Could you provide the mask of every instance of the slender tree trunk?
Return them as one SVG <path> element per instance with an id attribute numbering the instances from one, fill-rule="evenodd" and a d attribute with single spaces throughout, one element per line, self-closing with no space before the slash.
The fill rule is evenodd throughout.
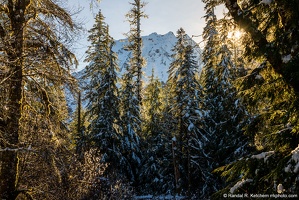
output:
<path id="1" fill-rule="evenodd" d="M 173 163 L 174 168 L 175 184 L 176 194 L 180 194 L 180 190 L 179 183 L 180 176 L 178 164 L 177 151 L 176 140 L 175 138 L 174 140 L 175 136 L 172 141 L 172 147 Z"/>
<path id="2" fill-rule="evenodd" d="M 137 3 L 137 38 L 137 43 L 138 41 L 137 48 L 137 55 L 138 53 L 137 60 L 137 96 L 140 106 L 142 102 L 141 92 L 142 88 L 142 53 L 141 49 L 142 41 L 141 37 L 140 20 L 140 14 L 141 16 L 140 11 L 141 13 L 140 8 L 141 7 L 140 0 L 139 0 L 135 3 Z"/>
<path id="3" fill-rule="evenodd" d="M 81 93 L 79 90 L 78 95 L 78 109 L 77 124 L 78 122 L 77 127 L 77 131 L 78 135 L 81 135 Z"/>
<path id="4" fill-rule="evenodd" d="M 83 127 L 81 123 L 81 91 L 78 92 L 78 96 L 77 113 L 78 111 L 77 116 L 77 134 L 79 142 L 76 146 L 76 153 L 78 156 L 79 161 L 82 163 L 84 162 L 85 144 L 85 139 Z"/>
<path id="5" fill-rule="evenodd" d="M 1 33 L 2 39 L 10 38 L 11 41 L 6 44 L 10 44 L 6 53 L 9 61 L 8 66 L 9 67 L 11 76 L 9 82 L 8 110 L 6 126 L 4 129 L 3 137 L 4 141 L 1 145 L 1 148 L 6 150 L 2 152 L 0 175 L 0 198 L 9 200 L 17 198 L 18 170 L 18 149 L 20 125 L 19 124 L 21 116 L 22 85 L 23 71 L 22 73 L 23 61 L 23 36 L 25 21 L 24 15 L 27 5 L 31 2 L 28 0 L 21 0 L 15 1 L 9 0 L 7 4 L 8 10 L 8 15 L 11 25 L 10 36 L 4 35 L 5 32 Z"/>
<path id="6" fill-rule="evenodd" d="M 187 176 L 188 188 L 187 193 L 190 198 L 191 192 L 191 161 L 190 146 L 191 146 L 190 141 L 190 134 L 189 132 L 185 133 L 187 134 L 187 174 L 188 172 Z"/>

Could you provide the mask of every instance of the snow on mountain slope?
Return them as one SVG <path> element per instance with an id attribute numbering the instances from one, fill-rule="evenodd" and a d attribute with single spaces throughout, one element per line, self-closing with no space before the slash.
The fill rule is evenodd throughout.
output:
<path id="1" fill-rule="evenodd" d="M 162 35 L 155 33 L 153 33 L 147 36 L 143 36 L 142 39 L 143 43 L 142 54 L 146 61 L 146 66 L 142 67 L 143 73 L 143 80 L 146 82 L 148 78 L 152 75 L 152 69 L 154 69 L 154 75 L 162 81 L 166 83 L 168 76 L 167 72 L 172 61 L 173 60 L 171 56 L 173 54 L 172 50 L 177 40 L 173 32 L 169 32 L 166 34 Z M 129 43 L 127 39 L 116 40 L 113 51 L 117 53 L 119 62 L 120 71 L 119 78 L 123 74 L 125 70 L 124 66 L 125 62 L 129 61 L 130 57 L 130 53 L 123 48 Z M 201 50 L 189 36 L 188 43 L 194 46 L 194 51 L 196 58 L 198 62 L 198 72 L 200 72 L 202 68 L 201 57 Z M 69 92 L 67 92 L 67 99 L 71 114 L 75 110 L 76 104 L 75 100 Z M 82 76 L 84 71 L 84 69 L 80 71 L 73 74 L 79 81 L 81 86 L 88 84 L 88 80 L 82 80 Z M 87 102 L 83 102 L 83 108 L 86 103 Z M 82 95 L 84 97 L 84 91 Z"/>
<path id="2" fill-rule="evenodd" d="M 142 54 L 146 61 L 146 66 L 143 67 L 143 71 L 144 79 L 145 81 L 152 73 L 152 69 L 154 69 L 155 76 L 159 78 L 162 81 L 166 82 L 168 76 L 167 72 L 172 59 L 171 55 L 173 54 L 172 50 L 177 40 L 173 32 L 169 32 L 163 35 L 156 34 L 158 33 L 153 33 L 147 36 L 143 36 L 142 39 L 143 43 Z M 124 50 L 124 46 L 128 44 L 128 42 L 125 38 L 124 40 L 120 40 L 116 41 L 116 44 L 113 49 L 118 55 L 120 69 L 122 74 L 124 71 L 124 63 L 129 60 L 129 52 Z M 201 50 L 191 38 L 188 39 L 191 45 L 195 46 L 195 52 L 200 66 L 200 58 Z M 198 70 L 201 71 L 201 65 Z"/>

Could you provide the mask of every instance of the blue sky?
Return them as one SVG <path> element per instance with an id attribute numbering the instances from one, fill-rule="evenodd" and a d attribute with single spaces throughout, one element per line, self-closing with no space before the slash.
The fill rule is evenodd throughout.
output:
<path id="1" fill-rule="evenodd" d="M 159 34 L 165 34 L 171 31 L 175 33 L 181 26 L 189 36 L 196 35 L 201 35 L 205 24 L 204 17 L 204 5 L 201 0 L 145 0 L 147 4 L 144 9 L 145 14 L 149 15 L 147 19 L 142 19 L 141 23 L 142 35 L 148 35 L 151 33 L 156 32 Z M 101 4 L 93 4 L 92 8 L 90 8 L 90 2 L 97 0 L 68 0 L 69 4 L 69 9 L 76 10 L 79 8 L 83 9 L 79 14 L 75 15 L 77 21 L 82 22 L 85 29 L 88 30 L 94 25 L 94 18 L 100 8 L 106 20 L 104 21 L 110 26 L 110 35 L 116 39 L 124 39 L 124 33 L 129 32 L 129 25 L 125 18 L 125 14 L 130 10 L 131 6 L 129 3 L 133 0 L 101 0 Z M 81 66 L 78 67 L 82 68 L 85 52 L 89 44 L 86 39 L 88 34 L 86 32 L 76 44 L 76 53 Z M 196 42 L 200 42 L 202 37 L 194 38 Z M 222 13 L 224 9 L 219 9 L 218 12 Z"/>

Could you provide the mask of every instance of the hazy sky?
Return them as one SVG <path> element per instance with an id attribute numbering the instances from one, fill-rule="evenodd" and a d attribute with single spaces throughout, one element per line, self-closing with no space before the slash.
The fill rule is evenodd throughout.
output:
<path id="1" fill-rule="evenodd" d="M 142 35 L 148 35 L 151 33 L 156 32 L 159 34 L 165 34 L 171 31 L 175 33 L 181 26 L 189 36 L 195 35 L 196 36 L 201 35 L 205 25 L 204 14 L 204 5 L 201 0 L 145 0 L 147 4 L 144 9 L 145 14 L 149 15 L 147 19 L 142 19 L 141 22 Z M 110 35 L 116 39 L 124 39 L 124 33 L 129 32 L 129 24 L 126 20 L 125 15 L 130 9 L 132 5 L 128 4 L 133 0 L 101 0 L 101 3 L 90 8 L 90 3 L 93 0 L 68 0 L 70 9 L 75 10 L 80 8 L 84 9 L 76 16 L 77 20 L 83 22 L 85 28 L 88 30 L 94 25 L 94 18 L 100 8 L 105 18 L 105 22 L 110 26 Z M 89 44 L 86 40 L 87 34 L 82 37 L 82 39 L 76 45 L 77 50 L 76 50 L 79 63 L 83 61 L 85 56 L 84 52 Z M 199 43 L 201 41 L 201 37 L 194 38 L 194 40 Z M 222 13 L 221 8 L 218 12 Z"/>

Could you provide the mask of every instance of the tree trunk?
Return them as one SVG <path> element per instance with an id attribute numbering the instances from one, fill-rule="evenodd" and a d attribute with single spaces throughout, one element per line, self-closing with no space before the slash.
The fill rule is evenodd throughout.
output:
<path id="1" fill-rule="evenodd" d="M 26 8 L 30 1 L 26 0 L 21 0 L 15 1 L 9 0 L 7 4 L 8 12 L 8 16 L 10 20 L 11 26 L 8 31 L 10 35 L 9 36 L 2 32 L 1 37 L 5 40 L 9 39 L 11 40 L 5 44 L 10 44 L 10 46 L 6 48 L 6 53 L 8 57 L 9 63 L 7 64 L 9 68 L 11 76 L 9 80 L 9 87 L 7 120 L 4 129 L 3 138 L 4 142 L 0 144 L 2 150 L 0 176 L 0 199 L 15 199 L 17 196 L 18 172 L 18 159 L 19 127 L 20 127 L 19 123 L 21 116 L 22 85 L 23 71 L 22 73 L 23 61 L 23 34 L 25 22 L 25 18 L 24 15 Z M 2 28 L 3 31 L 6 27 Z"/>
<path id="2" fill-rule="evenodd" d="M 136 22 L 137 20 L 137 39 L 136 37 L 137 43 L 137 82 L 137 96 L 139 103 L 140 107 L 142 103 L 141 91 L 142 89 L 142 52 L 141 47 L 142 43 L 141 34 L 140 24 L 141 12 L 140 8 L 141 6 L 140 0 L 138 0 L 137 2 L 136 0 L 137 6 L 137 17 Z"/>
<path id="3" fill-rule="evenodd" d="M 179 182 L 180 176 L 178 164 L 178 159 L 177 150 L 176 139 L 175 136 L 172 140 L 172 148 L 173 162 L 174 170 L 175 186 L 176 194 L 179 195 L 180 193 L 181 188 L 180 187 Z"/>
<path id="4" fill-rule="evenodd" d="M 1 194 L 0 198 L 5 199 L 15 199 L 16 191 L 16 187 L 18 179 L 18 155 L 17 148 L 18 150 L 19 132 L 19 121 L 21 117 L 21 108 L 22 86 L 22 70 L 21 66 L 11 66 L 13 76 L 11 77 L 10 84 L 10 89 L 8 105 L 9 105 L 6 129 L 4 131 L 4 138 L 5 142 L 1 147 L 7 149 L 2 152 L 2 159 L 0 175 L 1 184 L 0 185 L 0 194 Z"/>

